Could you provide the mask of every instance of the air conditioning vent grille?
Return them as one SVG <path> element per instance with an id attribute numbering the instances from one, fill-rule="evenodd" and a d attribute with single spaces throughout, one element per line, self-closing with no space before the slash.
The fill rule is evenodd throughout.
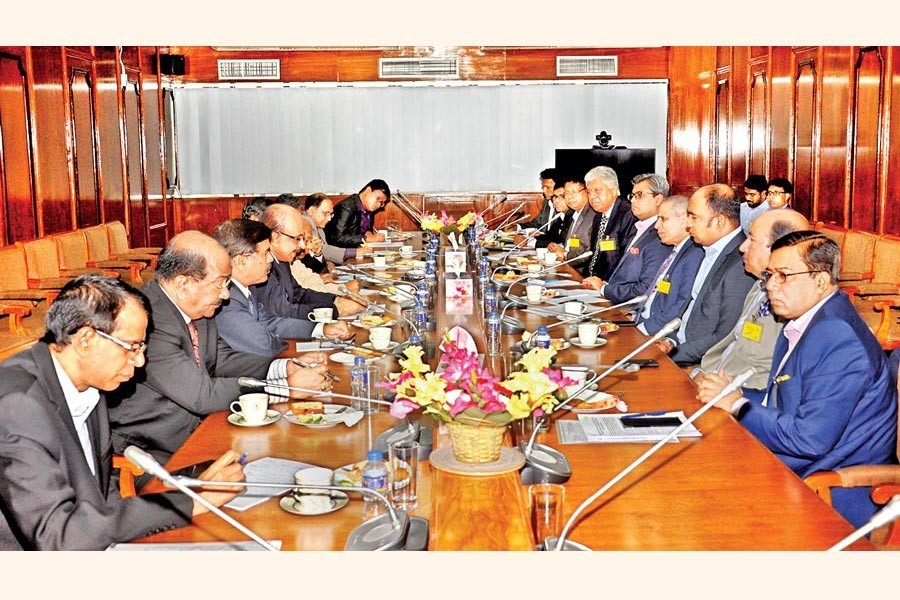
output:
<path id="1" fill-rule="evenodd" d="M 437 57 L 435 58 L 379 58 L 379 72 L 381 78 L 438 78 L 459 77 L 459 57 Z"/>
<path id="2" fill-rule="evenodd" d="M 576 76 L 580 77 L 589 76 L 618 76 L 618 56 L 557 56 L 557 76 Z"/>
<path id="3" fill-rule="evenodd" d="M 248 59 L 244 60 L 236 59 L 222 59 L 217 61 L 219 80 L 280 80 L 280 59 Z"/>

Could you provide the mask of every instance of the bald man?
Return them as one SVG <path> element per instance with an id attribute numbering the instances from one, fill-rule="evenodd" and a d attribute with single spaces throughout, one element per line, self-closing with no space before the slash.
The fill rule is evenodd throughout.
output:
<path id="1" fill-rule="evenodd" d="M 117 454 L 133 443 L 152 454 L 161 462 L 165 462 L 183 443 L 206 415 L 228 408 L 245 390 L 238 385 L 238 377 L 245 376 L 268 379 L 293 386 L 325 391 L 332 387 L 325 377 L 327 357 L 322 353 L 314 353 L 304 359 L 322 365 L 312 369 L 301 368 L 289 361 L 239 352 L 231 348 L 219 335 L 213 316 L 223 301 L 228 299 L 232 264 L 227 250 L 211 236 L 195 231 L 188 231 L 173 237 L 159 257 L 155 279 L 141 288 L 152 306 L 152 325 L 147 342 L 147 366 L 136 373 L 133 380 L 122 385 L 109 399 L 113 446 Z"/>
<path id="2" fill-rule="evenodd" d="M 749 389 L 764 389 L 767 384 L 775 346 L 784 324 L 770 310 L 767 293 L 764 287 L 757 285 L 751 287 L 745 299 L 742 313 L 731 332 L 709 349 L 703 357 L 699 368 L 691 374 L 700 385 L 706 373 L 723 372 L 733 377 L 751 367 L 755 368 L 755 373 L 744 386 Z M 781 237 L 791 232 L 809 229 L 809 222 L 803 215 L 791 209 L 778 209 L 765 212 L 756 217 L 750 224 L 750 235 L 740 246 L 745 271 L 757 279 L 766 267 L 771 253 L 771 246 Z"/>

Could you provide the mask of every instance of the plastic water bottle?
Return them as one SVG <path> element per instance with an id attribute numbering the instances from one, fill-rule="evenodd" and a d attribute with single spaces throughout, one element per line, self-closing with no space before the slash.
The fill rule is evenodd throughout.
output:
<path id="1" fill-rule="evenodd" d="M 487 321 L 486 341 L 489 354 L 493 356 L 501 355 L 501 322 L 499 313 L 495 310 L 490 312 Z"/>
<path id="2" fill-rule="evenodd" d="M 534 347 L 539 348 L 550 348 L 551 343 L 551 339 L 550 335 L 546 326 L 539 326 L 534 336 Z"/>
<path id="3" fill-rule="evenodd" d="M 427 331 L 428 314 L 426 308 L 417 300 L 413 309 L 413 322 L 420 333 Z"/>
<path id="4" fill-rule="evenodd" d="M 364 487 L 370 489 L 386 494 L 388 486 L 388 472 L 387 467 L 383 459 L 383 453 L 378 450 L 369 450 L 366 457 L 367 461 L 363 468 L 362 477 L 362 483 Z M 386 512 L 386 507 L 381 501 L 372 496 L 365 494 L 363 513 L 363 519 L 369 519 L 378 516 Z"/>
<path id="5" fill-rule="evenodd" d="M 430 312 L 433 308 L 433 302 L 431 298 L 431 294 L 430 289 L 427 283 L 423 281 L 417 284 L 416 289 L 416 299 Z"/>
<path id="6" fill-rule="evenodd" d="M 487 283 L 485 287 L 483 298 L 484 305 L 483 306 L 483 314 L 488 315 L 497 310 L 497 298 L 495 288 L 491 283 Z"/>
<path id="7" fill-rule="evenodd" d="M 351 369 L 351 395 L 361 398 L 372 398 L 372 391 L 371 387 L 372 383 L 369 379 L 369 371 L 364 357 L 355 357 L 353 366 Z M 356 410 L 359 410 L 366 414 L 377 411 L 377 405 L 360 400 L 351 400 L 351 407 Z"/>

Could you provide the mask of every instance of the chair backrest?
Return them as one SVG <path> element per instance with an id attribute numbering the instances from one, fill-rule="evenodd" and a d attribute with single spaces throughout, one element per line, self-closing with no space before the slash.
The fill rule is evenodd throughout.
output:
<path id="1" fill-rule="evenodd" d="M 80 229 L 74 231 L 52 236 L 56 244 L 58 252 L 60 267 L 63 269 L 82 269 L 87 267 L 87 247 L 84 235 Z"/>
<path id="2" fill-rule="evenodd" d="M 4 291 L 19 290 L 27 289 L 27 273 L 24 249 L 19 245 L 13 245 L 4 248 L 0 248 L 0 290 Z"/>
<path id="3" fill-rule="evenodd" d="M 871 273 L 873 269 L 874 255 L 875 246 L 878 236 L 871 233 L 853 230 L 848 230 L 845 235 L 843 244 L 841 248 L 842 254 L 842 271 L 853 272 Z"/>
<path id="4" fill-rule="evenodd" d="M 108 234 L 105 225 L 102 224 L 82 229 L 87 246 L 87 255 L 89 261 L 104 261 L 110 259 L 110 251 Z"/>
<path id="5" fill-rule="evenodd" d="M 874 277 L 871 283 L 893 283 L 900 284 L 900 237 L 893 235 L 886 234 L 879 238 L 874 250 L 874 256 L 873 267 Z"/>
<path id="6" fill-rule="evenodd" d="M 23 244 L 23 248 L 25 252 L 27 272 L 29 279 L 42 279 L 55 278 L 60 276 L 60 267 L 55 240 L 48 238 L 40 238 Z"/>
<path id="7" fill-rule="evenodd" d="M 843 245 L 847 231 L 846 229 L 834 223 L 827 223 L 818 222 L 815 227 L 816 231 L 819 231 L 837 244 L 839 248 L 843 249 Z"/>
<path id="8" fill-rule="evenodd" d="M 118 221 L 106 222 L 106 228 L 108 236 L 110 253 L 115 254 L 128 252 L 130 248 L 126 230 L 123 224 Z"/>

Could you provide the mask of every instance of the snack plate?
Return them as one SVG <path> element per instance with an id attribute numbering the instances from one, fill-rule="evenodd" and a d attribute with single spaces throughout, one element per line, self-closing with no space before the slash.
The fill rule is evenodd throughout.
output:
<path id="1" fill-rule="evenodd" d="M 349 503 L 349 496 L 344 492 L 337 490 L 332 490 L 330 493 L 330 505 L 329 509 L 312 512 L 306 512 L 301 507 L 301 502 L 298 497 L 309 496 L 318 496 L 315 494 L 299 494 L 291 493 L 281 498 L 278 505 L 287 512 L 298 515 L 305 516 L 311 516 L 328 514 L 344 508 Z"/>
<path id="2" fill-rule="evenodd" d="M 284 419 L 293 424 L 300 425 L 313 429 L 328 429 L 344 422 L 344 417 L 355 411 L 348 409 L 346 405 L 334 404 L 324 404 L 323 406 L 325 413 L 323 417 L 323 421 L 319 423 L 307 423 L 300 421 L 299 416 L 288 412 L 282 415 Z M 337 419 L 328 419 L 333 415 Z"/>
<path id="3" fill-rule="evenodd" d="M 352 366 L 357 355 L 342 351 L 329 355 L 329 359 L 338 363 Z M 366 364 L 371 364 L 383 357 L 378 356 L 365 359 Z"/>
<path id="4" fill-rule="evenodd" d="M 356 319 L 349 324 L 362 328 L 368 329 L 374 327 L 381 326 L 390 327 L 396 324 L 398 320 L 393 319 L 377 325 L 371 324 L 367 324 L 360 320 L 361 319 Z"/>
<path id="5" fill-rule="evenodd" d="M 335 470 L 333 476 L 332 481 L 333 485 L 362 486 L 362 470 L 367 461 L 363 460 L 356 463 L 346 465 Z M 401 469 L 406 469 L 406 477 L 394 483 L 394 489 L 401 489 L 409 484 L 409 464 L 404 461 L 398 461 Z M 390 462 L 385 460 L 386 465 L 390 473 L 392 468 Z"/>

